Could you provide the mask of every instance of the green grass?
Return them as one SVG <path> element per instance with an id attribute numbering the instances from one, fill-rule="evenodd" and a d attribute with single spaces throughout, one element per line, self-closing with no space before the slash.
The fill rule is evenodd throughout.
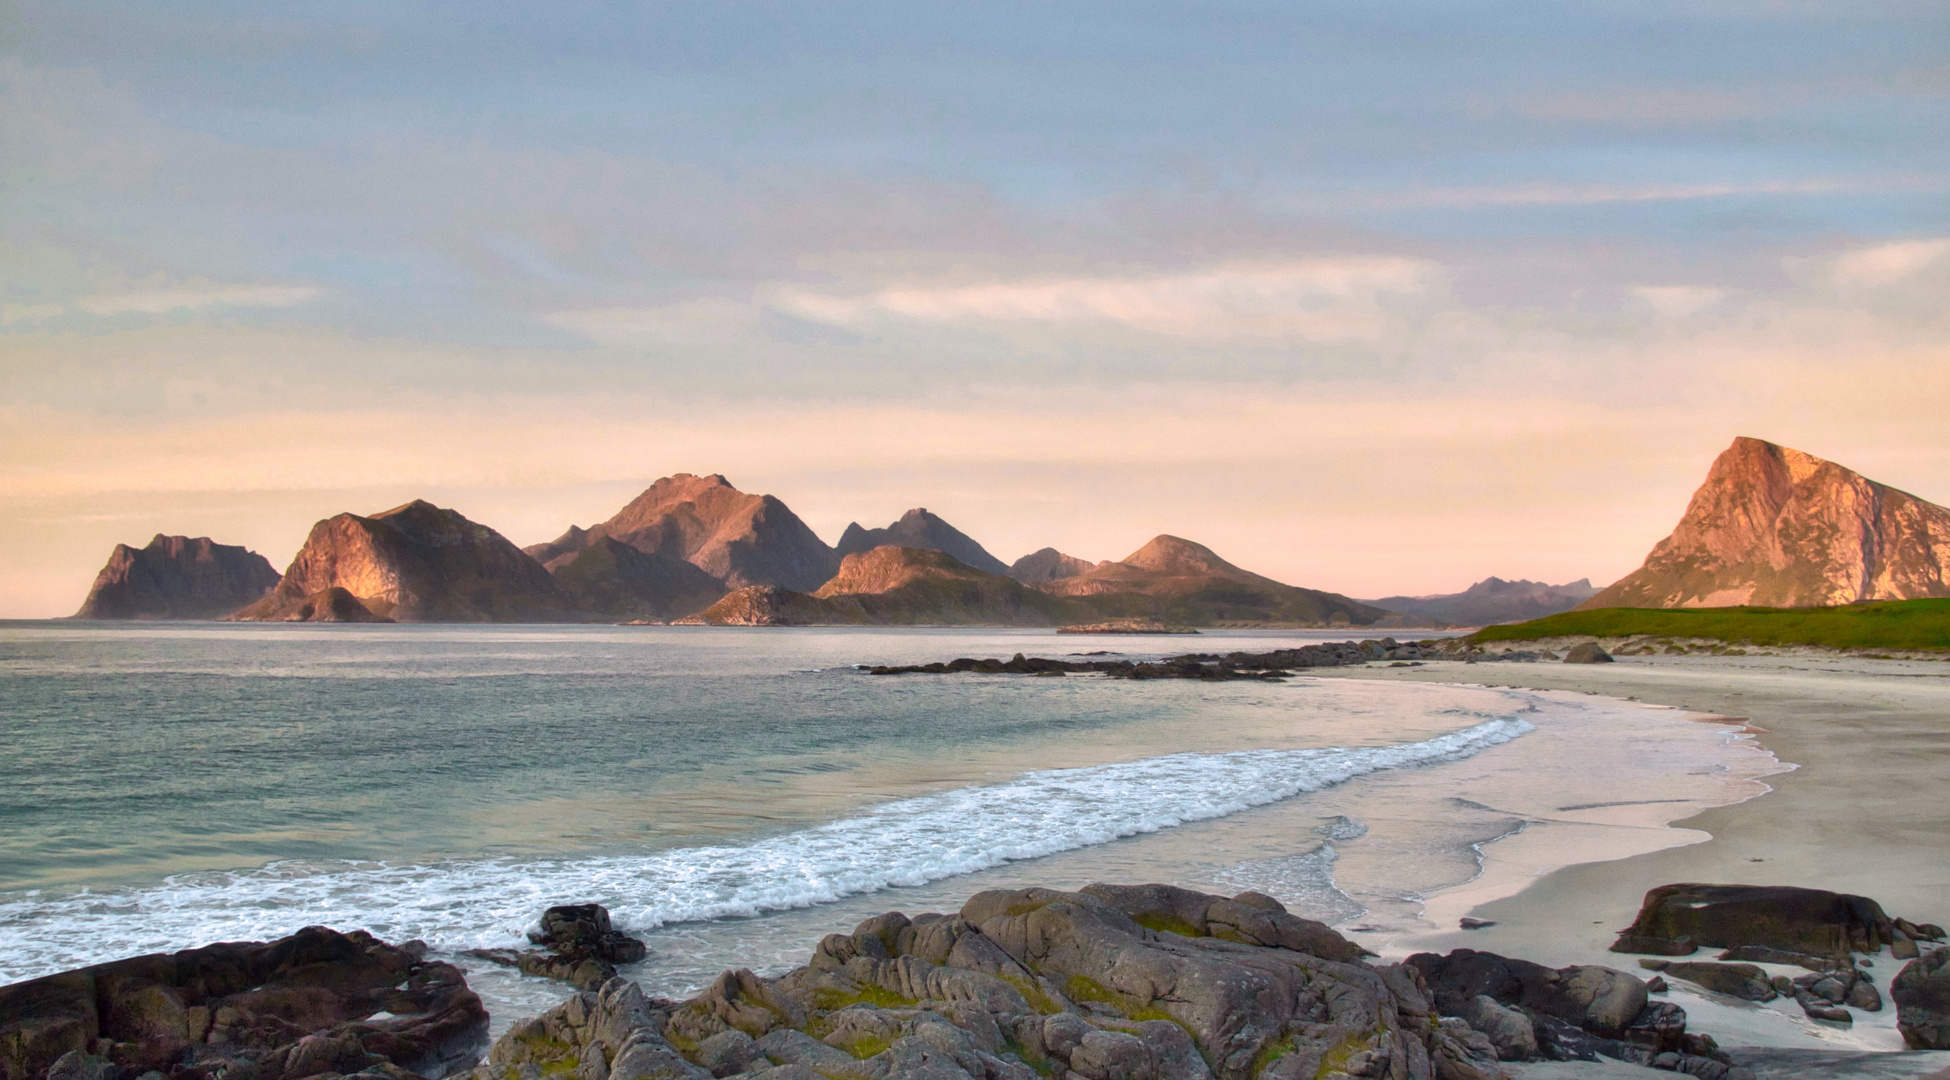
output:
<path id="1" fill-rule="evenodd" d="M 1851 605 L 1846 607 L 1789 609 L 1749 607 L 1686 609 L 1613 608 L 1568 612 L 1524 623 L 1488 627 L 1471 636 L 1471 642 L 1524 641 L 1563 636 L 1693 638 L 1759 646 L 1811 645 L 1847 649 L 1950 650 L 1950 599 L 1926 599 Z"/>

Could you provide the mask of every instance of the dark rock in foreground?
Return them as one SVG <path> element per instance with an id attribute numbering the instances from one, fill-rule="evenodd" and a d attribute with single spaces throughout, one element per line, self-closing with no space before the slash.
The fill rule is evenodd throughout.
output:
<path id="1" fill-rule="evenodd" d="M 373 1080 L 409 1080 L 414 1075 L 438 1077 L 471 1064 L 486 1035 L 488 1014 L 456 967 L 423 959 L 421 947 L 393 947 L 360 930 L 345 934 L 314 926 L 272 943 L 229 943 L 111 962 L 0 988 L 0 1079 L 108 1080 L 153 1072 L 174 1080 L 296 1080 L 327 1075 L 361 1075 Z"/>
<path id="2" fill-rule="evenodd" d="M 1905 966 L 1891 983 L 1891 995 L 1898 1009 L 1898 1028 L 1911 1049 L 1950 1050 L 1950 949 L 1939 948 Z"/>
<path id="3" fill-rule="evenodd" d="M 1687 955 L 1702 945 L 1732 949 L 1753 946 L 1838 958 L 1845 967 L 1852 952 L 1872 952 L 1895 941 L 1899 929 L 1874 900 L 1859 896 L 1791 886 L 1718 885 L 1685 883 L 1662 886 L 1647 893 L 1635 922 L 1614 943 L 1611 951 L 1663 955 Z"/>
<path id="4" fill-rule="evenodd" d="M 279 584 L 280 576 L 264 557 L 243 547 L 219 544 L 206 537 L 193 538 L 158 534 L 141 549 L 118 543 L 74 618 L 83 619 L 213 619 L 260 600 Z"/>
<path id="5" fill-rule="evenodd" d="M 618 975 L 615 965 L 641 961 L 649 954 L 645 942 L 613 929 L 607 909 L 597 904 L 551 906 L 540 919 L 540 930 L 529 933 L 530 940 L 549 951 L 522 951 L 507 949 L 470 949 L 464 954 L 517 969 L 527 974 L 568 982 L 583 991 L 595 992 Z"/>
<path id="6" fill-rule="evenodd" d="M 1575 645 L 1569 649 L 1563 659 L 1564 663 L 1587 664 L 1614 663 L 1614 657 L 1594 642 L 1586 642 Z"/>

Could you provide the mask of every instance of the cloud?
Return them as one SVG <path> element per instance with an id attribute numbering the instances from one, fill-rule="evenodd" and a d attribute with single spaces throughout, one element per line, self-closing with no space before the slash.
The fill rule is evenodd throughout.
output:
<path id="1" fill-rule="evenodd" d="M 1314 194 L 1287 200 L 1294 209 L 1317 211 L 1360 209 L 1506 207 L 1510 206 L 1566 206 L 1681 201 L 1762 195 L 1819 195 L 1942 191 L 1950 187 L 1950 177 L 1913 175 L 1896 177 L 1836 177 L 1787 180 L 1614 183 L 1551 182 Z"/>
<path id="2" fill-rule="evenodd" d="M 109 317 L 133 314 L 164 315 L 179 312 L 197 313 L 236 308 L 280 308 L 298 305 L 322 295 L 320 289 L 305 286 L 235 285 L 196 282 L 177 286 L 98 293 L 61 304 L 27 305 L 10 305 L 0 312 L 0 324 L 35 321 L 73 312 L 102 317 Z"/>
<path id="3" fill-rule="evenodd" d="M 1721 288 L 1702 286 L 1642 286 L 1634 289 L 1634 293 L 1665 318 L 1681 318 L 1695 314 L 1719 302 L 1726 294 Z"/>
<path id="4" fill-rule="evenodd" d="M 1426 293 L 1441 280 L 1438 266 L 1430 261 L 1395 256 L 1357 256 L 1223 265 L 1173 274 L 1025 278 L 948 286 L 906 285 L 888 287 L 864 296 L 831 295 L 792 287 L 778 291 L 779 308 L 814 321 L 849 327 L 888 319 L 947 324 L 1031 324 L 1049 326 L 1112 326 L 1175 338 L 1296 338 L 1315 341 L 1366 341 L 1380 336 L 1386 325 L 1384 298 Z"/>
<path id="5" fill-rule="evenodd" d="M 1877 287 L 1895 284 L 1913 276 L 1935 263 L 1950 251 L 1950 237 L 1886 244 L 1845 253 L 1835 260 L 1831 272 L 1831 277 L 1835 284 L 1846 287 Z"/>

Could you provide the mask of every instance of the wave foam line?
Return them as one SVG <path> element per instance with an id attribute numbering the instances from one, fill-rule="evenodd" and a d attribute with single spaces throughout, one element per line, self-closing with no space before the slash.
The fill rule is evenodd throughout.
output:
<path id="1" fill-rule="evenodd" d="M 1184 753 L 1106 765 L 1031 772 L 1000 784 L 963 788 L 882 804 L 858 815 L 739 846 L 690 847 L 646 854 L 553 860 L 456 860 L 427 865 L 275 863 L 254 871 L 179 875 L 152 887 L 97 893 L 17 894 L 0 904 L 0 983 L 105 960 L 222 940 L 271 939 L 313 924 L 363 928 L 394 942 L 418 937 L 441 949 L 515 946 L 543 906 L 590 900 L 607 904 L 621 926 L 641 931 L 676 922 L 743 916 L 807 906 L 895 886 L 915 885 L 1235 813 L 1326 788 L 1372 772 L 1461 760 L 1534 729 L 1516 716 L 1502 716 L 1420 742 L 1379 747 Z"/>

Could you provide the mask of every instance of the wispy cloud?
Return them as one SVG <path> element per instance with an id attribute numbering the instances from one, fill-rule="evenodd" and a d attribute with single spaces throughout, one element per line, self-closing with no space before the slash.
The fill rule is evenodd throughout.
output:
<path id="1" fill-rule="evenodd" d="M 1923 192 L 1950 190 L 1950 176 L 1906 176 L 1902 177 L 1837 177 L 1788 180 L 1621 183 L 1581 183 L 1547 182 L 1315 194 L 1290 200 L 1295 209 L 1324 210 L 1359 208 L 1454 208 L 1516 206 L 1583 205 L 1697 200 L 1745 196 Z"/>
<path id="2" fill-rule="evenodd" d="M 1895 284 L 1914 276 L 1942 259 L 1950 249 L 1950 237 L 1885 244 L 1848 252 L 1835 259 L 1831 273 L 1832 281 L 1845 287 L 1877 287 Z"/>
<path id="3" fill-rule="evenodd" d="M 1439 267 L 1430 261 L 1392 256 L 1355 256 L 1256 263 L 1235 263 L 1184 272 L 1152 275 L 1039 277 L 954 285 L 908 285 L 888 287 L 865 295 L 836 295 L 795 288 L 780 290 L 777 301 L 782 310 L 816 321 L 849 327 L 887 319 L 960 324 L 1108 325 L 1177 338 L 1295 338 L 1318 341 L 1369 340 L 1383 330 L 1385 297 L 1426 293 L 1440 280 Z"/>
<path id="4" fill-rule="evenodd" d="M 101 317 L 110 317 L 133 314 L 163 315 L 181 312 L 197 313 L 239 308 L 284 308 L 307 302 L 321 295 L 321 289 L 304 286 L 243 285 L 194 282 L 173 286 L 102 292 L 63 303 L 32 305 L 9 305 L 0 311 L 0 324 L 35 321 L 75 312 Z"/>
<path id="5" fill-rule="evenodd" d="M 1641 286 L 1633 290 L 1636 295 L 1662 316 L 1669 318 L 1681 318 L 1698 313 L 1719 302 L 1726 295 L 1723 289 L 1706 286 Z"/>

